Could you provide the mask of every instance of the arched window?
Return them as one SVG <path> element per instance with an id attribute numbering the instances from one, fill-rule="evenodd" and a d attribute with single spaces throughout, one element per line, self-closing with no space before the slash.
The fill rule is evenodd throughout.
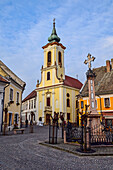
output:
<path id="1" fill-rule="evenodd" d="M 50 72 L 47 72 L 47 80 L 50 80 Z"/>
<path id="2" fill-rule="evenodd" d="M 67 93 L 67 97 L 70 97 L 70 95 L 71 94 Z"/>
<path id="3" fill-rule="evenodd" d="M 67 98 L 67 107 L 70 107 L 70 100 L 71 99 Z"/>
<path id="4" fill-rule="evenodd" d="M 47 97 L 47 106 L 50 106 L 50 97 Z"/>
<path id="5" fill-rule="evenodd" d="M 47 61 L 47 66 L 50 66 L 51 64 L 51 51 L 48 52 Z"/>
<path id="6" fill-rule="evenodd" d="M 58 62 L 61 63 L 62 63 L 61 54 L 61 52 L 59 50 L 58 57 Z"/>

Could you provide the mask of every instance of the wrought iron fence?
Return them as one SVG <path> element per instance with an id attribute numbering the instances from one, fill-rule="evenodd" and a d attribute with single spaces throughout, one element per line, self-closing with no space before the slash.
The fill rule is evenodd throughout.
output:
<path id="1" fill-rule="evenodd" d="M 113 144 L 113 127 L 106 127 L 98 126 L 99 125 L 95 126 L 92 128 L 91 129 L 91 144 L 96 145 L 107 144 L 105 145 Z"/>
<path id="2" fill-rule="evenodd" d="M 77 127 L 73 126 L 69 121 L 66 128 L 66 141 L 69 142 L 76 142 L 81 143 L 83 136 L 83 132 L 81 127 Z"/>

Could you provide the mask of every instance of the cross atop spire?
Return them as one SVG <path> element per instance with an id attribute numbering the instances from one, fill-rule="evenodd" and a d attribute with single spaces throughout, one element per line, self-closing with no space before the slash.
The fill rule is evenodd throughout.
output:
<path id="1" fill-rule="evenodd" d="M 88 62 L 88 68 L 91 69 L 91 62 L 95 60 L 95 57 L 93 55 L 92 58 L 90 53 L 88 53 L 88 57 L 87 55 L 88 60 L 85 60 L 84 63 L 87 64 Z"/>
<path id="2" fill-rule="evenodd" d="M 50 43 L 55 42 L 59 42 L 60 40 L 60 39 L 57 35 L 55 25 L 55 17 L 53 20 L 53 28 L 51 36 L 48 38 L 48 40 Z"/>
<path id="3" fill-rule="evenodd" d="M 53 23 L 55 23 L 55 17 L 53 20 Z"/>

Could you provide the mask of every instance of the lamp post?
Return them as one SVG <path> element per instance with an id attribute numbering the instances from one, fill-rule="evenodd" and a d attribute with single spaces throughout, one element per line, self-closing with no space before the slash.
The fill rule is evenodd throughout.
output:
<path id="1" fill-rule="evenodd" d="M 31 116 L 30 129 L 30 133 L 33 133 L 33 118 L 34 114 L 35 113 L 31 112 Z"/>

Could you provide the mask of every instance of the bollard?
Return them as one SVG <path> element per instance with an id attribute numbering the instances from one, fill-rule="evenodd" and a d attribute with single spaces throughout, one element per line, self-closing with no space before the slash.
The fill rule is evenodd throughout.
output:
<path id="1" fill-rule="evenodd" d="M 66 141 L 66 131 L 64 129 L 64 143 L 68 143 Z"/>

